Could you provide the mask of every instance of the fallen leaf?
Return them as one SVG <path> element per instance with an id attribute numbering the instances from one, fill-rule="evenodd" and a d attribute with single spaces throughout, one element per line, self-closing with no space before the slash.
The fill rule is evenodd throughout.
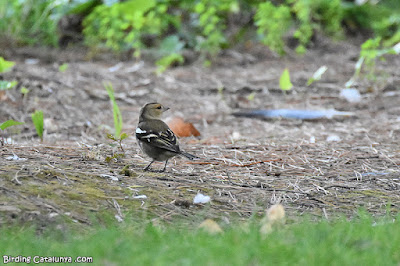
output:
<path id="1" fill-rule="evenodd" d="M 196 136 L 194 137 L 200 136 L 200 132 L 194 127 L 192 123 L 186 122 L 181 118 L 180 117 L 176 117 L 174 118 L 168 122 L 168 125 L 173 132 L 174 132 L 176 136 L 181 137 L 185 137 Z"/>

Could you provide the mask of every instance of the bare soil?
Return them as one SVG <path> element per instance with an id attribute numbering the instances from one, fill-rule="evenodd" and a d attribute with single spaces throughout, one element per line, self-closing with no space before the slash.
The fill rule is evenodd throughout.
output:
<path id="1" fill-rule="evenodd" d="M 3 49 L 3 57 L 17 62 L 12 71 L 2 74 L 0 78 L 19 81 L 18 88 L 0 94 L 0 122 L 11 119 L 26 123 L 1 133 L 6 143 L 0 147 L 0 224 L 31 221 L 44 225 L 73 221 L 79 224 L 92 224 L 94 219 L 102 219 L 108 213 L 124 219 L 129 217 L 167 221 L 175 219 L 214 218 L 225 222 L 262 215 L 271 204 L 282 202 L 291 219 L 304 214 L 328 219 L 337 215 L 354 216 L 361 207 L 374 215 L 398 214 L 400 206 L 400 56 L 392 56 L 377 64 L 375 80 L 360 79 L 356 86 L 363 96 L 360 103 L 350 103 L 339 97 L 340 91 L 353 74 L 359 51 L 359 43 L 335 43 L 321 38 L 305 56 L 288 55 L 284 58 L 279 58 L 260 45 L 223 52 L 208 69 L 199 62 L 173 68 L 157 76 L 154 64 L 148 60 L 138 61 L 131 60 L 121 61 L 102 55 L 100 59 L 87 60 L 85 51 L 79 49 L 59 50 L 36 48 Z M 140 109 L 146 102 L 158 101 L 171 108 L 166 119 L 179 116 L 192 123 L 202 133 L 200 138 L 180 138 L 181 148 L 200 157 L 196 162 L 180 158 L 171 160 L 165 173 L 146 172 L 142 170 L 150 161 L 139 150 L 134 135 Z M 307 121 L 283 119 L 265 120 L 232 116 L 233 112 L 251 109 L 272 109 L 276 108 L 301 109 L 331 109 L 353 112 L 355 116 Z M 122 142 L 124 153 L 105 136 L 113 127 L 112 107 L 102 82 L 112 82 L 124 122 L 124 131 L 132 136 Z M 45 134 L 43 144 L 38 137 L 29 115 L 36 110 L 43 110 L 45 119 Z M 294 89 L 284 95 L 279 88 L 279 78 L 284 68 L 289 68 Z M 322 64 L 329 68 L 321 80 L 306 87 L 307 81 Z M 195 205 L 192 200 L 198 192 L 211 197 L 211 203 Z M 66 72 L 58 71 L 61 63 L 69 63 Z M 20 92 L 22 86 L 30 90 L 25 98 Z M 155 168 L 162 168 L 162 163 L 154 163 Z M 327 141 L 333 136 L 337 141 Z M 33 65 L 31 59 L 39 59 Z"/>

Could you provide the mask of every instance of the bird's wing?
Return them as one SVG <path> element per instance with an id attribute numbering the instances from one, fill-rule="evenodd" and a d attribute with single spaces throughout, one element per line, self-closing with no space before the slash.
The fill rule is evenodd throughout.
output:
<path id="1" fill-rule="evenodd" d="M 140 123 L 138 127 L 136 130 L 136 138 L 140 141 L 144 142 L 155 147 L 167 150 L 172 152 L 179 153 L 180 153 L 179 145 L 178 145 L 176 137 L 172 131 L 168 128 L 158 132 L 153 130 L 149 128 L 144 124 L 140 125 Z"/>

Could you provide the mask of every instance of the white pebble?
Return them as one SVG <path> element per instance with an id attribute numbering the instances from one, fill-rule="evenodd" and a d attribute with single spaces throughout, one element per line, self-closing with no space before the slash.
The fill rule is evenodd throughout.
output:
<path id="1" fill-rule="evenodd" d="M 329 135 L 326 140 L 328 142 L 337 142 L 341 141 L 341 138 L 337 135 Z"/>
<path id="2" fill-rule="evenodd" d="M 145 195 L 139 195 L 137 196 L 133 196 L 133 199 L 147 199 L 147 196 Z"/>
<path id="3" fill-rule="evenodd" d="M 353 103 L 357 103 L 361 101 L 361 95 L 357 89 L 351 88 L 345 88 L 347 89 L 342 89 L 340 93 L 340 97 L 346 99 L 348 102 Z"/>
<path id="4" fill-rule="evenodd" d="M 210 196 L 207 196 L 200 193 L 198 193 L 194 198 L 193 203 L 196 204 L 203 204 L 209 202 L 211 200 Z"/>

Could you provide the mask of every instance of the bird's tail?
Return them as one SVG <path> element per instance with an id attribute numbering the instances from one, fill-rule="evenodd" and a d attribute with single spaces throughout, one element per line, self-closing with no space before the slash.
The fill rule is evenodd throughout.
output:
<path id="1" fill-rule="evenodd" d="M 185 152 L 180 152 L 180 155 L 182 155 L 191 160 L 200 158 L 196 156 Z"/>

